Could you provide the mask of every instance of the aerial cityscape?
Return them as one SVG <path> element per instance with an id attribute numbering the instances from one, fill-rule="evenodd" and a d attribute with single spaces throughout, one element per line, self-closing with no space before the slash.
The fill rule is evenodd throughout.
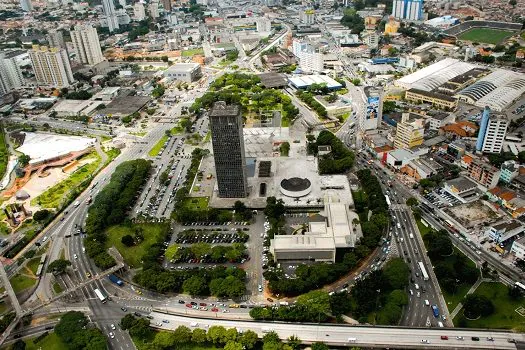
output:
<path id="1" fill-rule="evenodd" d="M 156 350 L 525 349 L 525 0 L 1 0 L 0 11 L 0 350 Z"/>

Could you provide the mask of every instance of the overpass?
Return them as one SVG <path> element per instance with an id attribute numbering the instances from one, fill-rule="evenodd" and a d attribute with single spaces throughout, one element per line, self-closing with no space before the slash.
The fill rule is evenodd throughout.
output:
<path id="1" fill-rule="evenodd" d="M 283 341 L 294 335 L 304 343 L 323 342 L 330 346 L 354 346 L 411 349 L 439 348 L 444 349 L 517 349 L 517 344 L 525 343 L 525 335 L 509 331 L 464 329 L 454 328 L 413 328 L 394 326 L 390 327 L 366 326 L 355 326 L 336 324 L 304 324 L 277 322 L 264 322 L 191 317 L 186 315 L 165 314 L 163 310 L 158 309 L 151 313 L 153 326 L 160 323 L 163 329 L 174 329 L 181 325 L 194 328 L 200 327 L 205 329 L 211 326 L 222 326 L 226 328 L 236 328 L 240 331 L 251 330 L 257 333 L 261 337 L 271 331 L 275 331 Z M 166 319 L 170 323 L 161 323 Z M 447 335 L 447 340 L 440 338 Z"/>

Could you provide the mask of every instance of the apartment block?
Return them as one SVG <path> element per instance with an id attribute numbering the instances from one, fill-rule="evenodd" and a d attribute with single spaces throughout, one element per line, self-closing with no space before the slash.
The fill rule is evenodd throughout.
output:
<path id="1" fill-rule="evenodd" d="M 409 120 L 409 113 L 403 113 L 401 122 L 397 124 L 396 131 L 396 135 L 394 141 L 395 147 L 400 149 L 405 148 L 410 148 L 421 145 L 423 143 L 424 131 L 424 120 L 420 118 L 413 120 Z"/>
<path id="2" fill-rule="evenodd" d="M 11 92 L 16 89 L 20 88 L 24 83 L 24 81 L 21 70 L 16 61 L 15 56 L 8 53 L 0 53 L 0 96 L 7 94 Z"/>
<path id="3" fill-rule="evenodd" d="M 490 188 L 497 186 L 500 176 L 500 170 L 492 165 L 485 163 L 477 159 L 473 159 L 469 166 L 467 170 L 469 177 L 477 182 L 483 186 Z"/>
<path id="4" fill-rule="evenodd" d="M 35 75 L 38 84 L 59 88 L 66 87 L 73 83 L 74 79 L 70 64 L 66 50 L 58 48 L 49 48 L 45 46 L 34 45 L 29 54 Z"/>
<path id="5" fill-rule="evenodd" d="M 78 25 L 70 32 L 71 38 L 77 54 L 77 58 L 81 63 L 91 65 L 96 65 L 104 60 L 98 36 L 97 30 L 93 27 L 89 25 Z"/>

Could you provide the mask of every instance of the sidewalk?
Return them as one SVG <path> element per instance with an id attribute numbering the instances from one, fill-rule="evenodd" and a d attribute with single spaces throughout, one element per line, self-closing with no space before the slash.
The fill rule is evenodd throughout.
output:
<path id="1" fill-rule="evenodd" d="M 491 279 L 483 278 L 479 278 L 475 283 L 469 290 L 466 294 L 467 295 L 474 293 L 477 288 L 479 287 L 482 282 L 492 282 L 492 280 Z M 460 302 L 452 312 L 450 313 L 451 321 L 452 323 L 452 319 L 456 317 L 456 316 L 462 308 L 463 306 L 464 305 Z"/>

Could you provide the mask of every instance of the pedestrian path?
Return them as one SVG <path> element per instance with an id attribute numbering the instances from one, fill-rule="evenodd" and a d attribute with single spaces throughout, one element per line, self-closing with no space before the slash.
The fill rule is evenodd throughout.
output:
<path id="1" fill-rule="evenodd" d="M 480 277 L 468 291 L 466 294 L 467 295 L 474 293 L 481 283 L 485 282 L 489 282 L 493 281 L 491 279 L 481 278 Z M 452 312 L 450 315 L 452 320 L 455 317 L 463 307 L 463 304 L 460 302 Z"/>

